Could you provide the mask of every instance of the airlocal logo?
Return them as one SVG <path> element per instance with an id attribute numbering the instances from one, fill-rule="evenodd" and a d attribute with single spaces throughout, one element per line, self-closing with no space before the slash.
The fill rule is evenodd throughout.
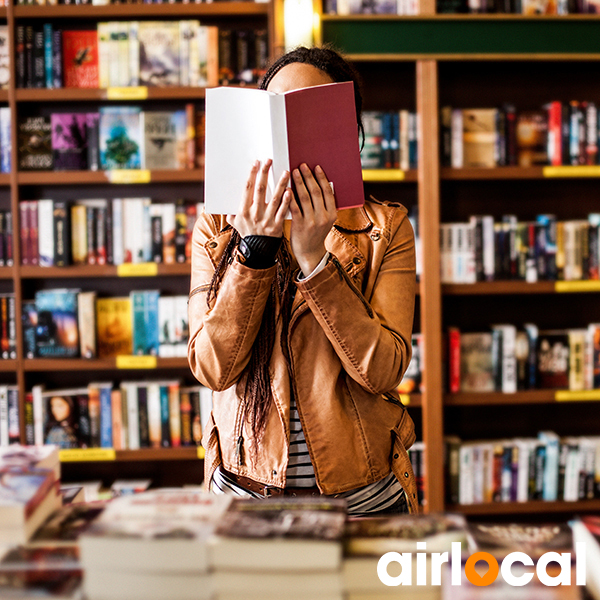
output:
<path id="1" fill-rule="evenodd" d="M 518 563 L 526 567 L 534 567 L 534 562 L 530 556 L 524 552 L 511 552 L 499 564 L 497 559 L 488 552 L 477 552 L 468 557 L 464 566 L 464 573 L 469 582 L 478 586 L 487 586 L 493 583 L 500 573 L 505 582 L 512 586 L 525 586 L 534 578 L 534 572 L 526 572 L 516 575 L 511 568 Z M 416 552 L 416 585 L 441 585 L 442 565 L 449 562 L 451 573 L 451 585 L 460 587 L 462 580 L 462 566 L 461 543 L 456 541 L 451 544 L 451 556 L 446 552 L 426 553 L 426 542 L 416 542 L 416 549 L 424 552 Z M 535 572 L 540 582 L 547 586 L 571 585 L 572 560 L 570 553 L 546 552 L 540 556 L 535 565 Z M 412 561 L 413 553 L 386 552 L 378 561 L 377 572 L 380 581 L 387 586 L 412 585 L 413 566 Z M 585 542 L 576 542 L 575 547 L 575 585 L 586 585 Z M 388 568 L 391 563 L 398 563 L 401 567 L 401 573 L 395 577 L 389 575 Z M 558 563 L 561 571 L 556 575 L 549 575 L 547 567 L 551 563 Z M 488 570 L 484 575 L 480 575 L 475 567 L 480 560 L 487 564 Z M 431 572 L 431 581 L 427 582 L 427 574 Z M 431 561 L 430 567 L 426 564 L 429 556 Z M 523 567 L 518 567 L 518 571 L 523 571 Z"/>

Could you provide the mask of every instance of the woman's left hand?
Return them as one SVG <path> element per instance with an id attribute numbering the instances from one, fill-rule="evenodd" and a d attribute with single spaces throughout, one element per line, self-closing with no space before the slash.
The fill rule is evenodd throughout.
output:
<path id="1" fill-rule="evenodd" d="M 296 200 L 292 200 L 290 207 L 292 217 L 290 239 L 291 248 L 302 272 L 305 277 L 309 276 L 322 259 L 326 252 L 324 241 L 337 218 L 337 212 L 334 193 L 324 172 L 320 166 L 315 166 L 314 174 L 304 162 L 298 169 L 294 169 L 292 176 L 296 191 Z"/>

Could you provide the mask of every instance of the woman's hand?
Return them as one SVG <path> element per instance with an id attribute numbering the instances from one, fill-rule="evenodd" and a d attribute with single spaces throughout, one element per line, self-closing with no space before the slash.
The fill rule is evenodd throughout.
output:
<path id="1" fill-rule="evenodd" d="M 326 252 L 324 241 L 337 218 L 337 212 L 334 193 L 324 172 L 320 166 L 315 166 L 314 175 L 304 162 L 299 169 L 295 169 L 292 175 L 298 199 L 290 204 L 292 219 L 290 241 L 292 250 L 302 272 L 305 277 L 309 276 L 322 259 Z"/>
<path id="2" fill-rule="evenodd" d="M 258 235 L 276 237 L 282 237 L 284 220 L 289 208 L 293 195 L 288 186 L 290 175 L 286 170 L 282 175 L 276 187 L 271 201 L 266 202 L 266 193 L 268 182 L 268 174 L 272 164 L 272 159 L 267 159 L 261 169 L 261 163 L 257 160 L 252 167 L 240 207 L 236 215 L 228 215 L 227 220 L 238 232 L 242 238 L 251 235 Z"/>

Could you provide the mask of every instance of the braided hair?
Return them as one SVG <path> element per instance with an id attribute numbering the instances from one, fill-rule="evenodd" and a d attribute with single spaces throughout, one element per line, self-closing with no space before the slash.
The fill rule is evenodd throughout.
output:
<path id="1" fill-rule="evenodd" d="M 276 257 L 276 275 L 272 283 L 259 330 L 253 345 L 249 362 L 237 386 L 237 392 L 244 402 L 244 418 L 252 429 L 255 453 L 263 435 L 273 398 L 269 374 L 269 365 L 275 342 L 277 321 L 282 319 L 282 329 L 280 343 L 282 351 L 287 363 L 290 379 L 292 375 L 287 343 L 289 319 L 295 290 L 293 283 L 292 261 L 289 242 L 284 238 Z M 299 47 L 281 56 L 271 64 L 259 84 L 259 89 L 266 89 L 273 78 L 283 67 L 293 63 L 303 63 L 311 65 L 326 73 L 334 82 L 352 81 L 354 85 L 355 101 L 358 130 L 364 145 L 364 130 L 361 116 L 362 108 L 362 99 L 360 78 L 356 69 L 337 52 L 328 46 L 307 48 Z M 239 233 L 234 230 L 226 248 L 214 272 L 207 297 L 207 304 L 210 308 L 216 297 L 227 268 L 232 261 L 240 239 Z"/>

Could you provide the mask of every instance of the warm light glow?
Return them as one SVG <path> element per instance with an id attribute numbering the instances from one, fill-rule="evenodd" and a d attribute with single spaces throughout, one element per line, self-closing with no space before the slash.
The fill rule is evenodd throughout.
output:
<path id="1" fill-rule="evenodd" d="M 284 19 L 285 41 L 286 50 L 290 50 L 300 45 L 309 46 L 313 46 L 313 7 L 312 0 L 284 0 Z"/>

